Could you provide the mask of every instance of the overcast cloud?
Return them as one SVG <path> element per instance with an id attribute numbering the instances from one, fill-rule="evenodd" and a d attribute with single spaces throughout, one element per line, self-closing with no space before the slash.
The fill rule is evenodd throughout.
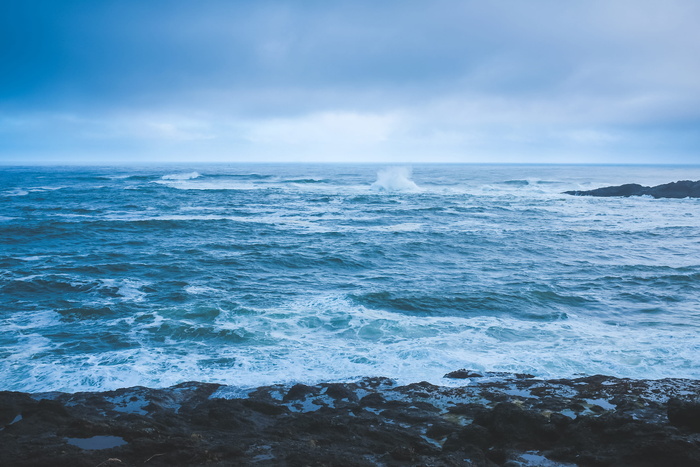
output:
<path id="1" fill-rule="evenodd" d="M 576 1 L 547 0 L 334 2 L 200 1 L 23 1 L 0 5 L 0 163 L 260 162 L 269 161 L 430 162 L 587 162 L 700 163 L 700 3 L 694 0 Z"/>

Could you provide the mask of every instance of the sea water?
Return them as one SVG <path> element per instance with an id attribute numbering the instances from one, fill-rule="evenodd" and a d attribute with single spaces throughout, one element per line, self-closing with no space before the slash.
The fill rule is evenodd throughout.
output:
<path id="1" fill-rule="evenodd" d="M 202 165 L 155 167 L 7 167 L 0 169 L 0 390 L 59 391 L 104 390 L 136 385 L 162 387 L 193 380 L 250 387 L 262 384 L 351 380 L 367 376 L 387 376 L 406 383 L 424 380 L 445 385 L 444 373 L 461 368 L 483 371 L 525 372 L 544 377 L 602 374 L 637 378 L 700 377 L 700 199 L 678 199 L 574 197 L 561 192 L 627 183 L 654 185 L 682 179 L 700 179 L 700 167 L 656 166 L 426 165 L 407 167 L 338 165 Z"/>

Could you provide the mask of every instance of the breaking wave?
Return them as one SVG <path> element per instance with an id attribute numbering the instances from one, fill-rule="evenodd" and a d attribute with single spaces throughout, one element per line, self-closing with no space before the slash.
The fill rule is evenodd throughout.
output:
<path id="1" fill-rule="evenodd" d="M 195 179 L 201 177 L 201 176 L 198 172 L 194 171 L 189 173 L 176 173 L 165 175 L 161 178 L 164 180 L 190 180 Z"/>
<path id="2" fill-rule="evenodd" d="M 412 169 L 405 167 L 391 167 L 389 168 L 382 169 L 377 172 L 377 179 L 371 186 L 372 190 L 380 192 L 416 192 L 421 190 L 416 183 L 411 179 L 412 173 Z"/>

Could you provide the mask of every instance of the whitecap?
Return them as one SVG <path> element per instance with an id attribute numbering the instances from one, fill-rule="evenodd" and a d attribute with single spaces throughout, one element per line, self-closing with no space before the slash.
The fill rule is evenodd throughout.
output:
<path id="1" fill-rule="evenodd" d="M 199 173 L 195 171 L 188 173 L 176 173 L 164 175 L 162 178 L 164 180 L 190 180 L 195 179 L 201 177 Z"/>
<path id="2" fill-rule="evenodd" d="M 115 279 L 102 279 L 103 284 L 108 287 L 116 287 L 118 295 L 121 296 L 123 301 L 140 302 L 144 300 L 147 294 L 140 289 L 148 284 L 145 282 L 129 279 L 123 279 L 119 280 Z"/>
<path id="3" fill-rule="evenodd" d="M 18 196 L 25 196 L 29 194 L 29 191 L 21 189 L 13 189 L 15 190 L 11 190 L 3 192 L 3 196 L 9 197 Z"/>
<path id="4" fill-rule="evenodd" d="M 207 294 L 217 292 L 217 289 L 211 287 L 198 285 L 190 285 L 185 287 L 185 290 L 188 294 L 193 295 Z"/>

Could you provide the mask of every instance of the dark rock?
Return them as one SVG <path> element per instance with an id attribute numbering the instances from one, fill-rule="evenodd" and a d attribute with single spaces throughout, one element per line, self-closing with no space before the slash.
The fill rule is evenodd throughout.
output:
<path id="1" fill-rule="evenodd" d="M 476 416 L 474 420 L 475 424 L 480 425 L 488 429 L 491 434 L 497 439 L 501 441 L 518 442 L 538 442 L 550 435 L 556 436 L 556 432 L 549 429 L 549 422 L 543 415 L 529 411 L 524 410 L 519 406 L 514 403 L 505 402 L 497 404 L 493 410 L 487 410 L 483 411 Z"/>
<path id="2" fill-rule="evenodd" d="M 464 369 L 460 369 L 446 374 L 443 378 L 457 379 L 480 378 L 484 376 L 481 374 Z"/>
<path id="3" fill-rule="evenodd" d="M 685 198 L 687 197 L 696 198 L 700 197 L 700 181 L 690 181 L 687 180 L 683 181 L 679 181 L 657 186 L 650 188 L 648 194 L 656 198 Z"/>
<path id="4" fill-rule="evenodd" d="M 381 415 L 385 418 L 402 422 L 414 423 L 428 422 L 432 421 L 435 417 L 434 413 L 410 408 L 400 410 L 392 409 L 383 411 Z"/>
<path id="5" fill-rule="evenodd" d="M 337 401 L 345 399 L 352 402 L 357 402 L 358 399 L 354 391 L 347 387 L 347 386 L 340 383 L 333 383 L 327 385 L 326 395 L 330 396 Z"/>
<path id="6" fill-rule="evenodd" d="M 619 197 L 640 196 L 646 194 L 650 188 L 648 187 L 637 184 L 626 184 L 618 186 L 610 186 L 587 191 L 568 191 L 564 193 L 579 196 L 613 197 Z"/>
<path id="7" fill-rule="evenodd" d="M 279 415 L 289 411 L 286 407 L 277 405 L 266 401 L 254 400 L 249 399 L 242 402 L 247 407 L 248 407 L 257 412 L 267 415 Z"/>
<path id="8" fill-rule="evenodd" d="M 493 438 L 489 430 L 477 424 L 472 423 L 461 430 L 458 435 L 460 440 L 466 443 L 477 446 L 482 449 L 486 449 L 493 445 Z"/>
<path id="9" fill-rule="evenodd" d="M 297 384 L 292 386 L 283 399 L 284 401 L 299 400 L 305 399 L 307 395 L 312 394 L 316 394 L 320 391 L 316 388 L 302 384 Z"/>
<path id="10" fill-rule="evenodd" d="M 566 428 L 566 427 L 572 423 L 572 419 L 560 413 L 553 413 L 550 417 L 550 421 L 557 429 L 562 430 Z"/>
<path id="11" fill-rule="evenodd" d="M 507 450 L 500 448 L 493 448 L 485 452 L 488 459 L 495 463 L 499 465 L 503 465 L 507 462 L 509 457 L 509 453 Z"/>
<path id="12" fill-rule="evenodd" d="M 696 401 L 686 401 L 676 398 L 672 398 L 668 401 L 667 408 L 667 413 L 669 421 L 672 425 L 690 430 L 696 432 L 700 432 L 700 402 Z"/>
<path id="13" fill-rule="evenodd" d="M 448 407 L 448 412 L 457 415 L 471 416 L 483 407 L 478 404 L 472 404 L 457 403 L 452 406 Z"/>
<path id="14" fill-rule="evenodd" d="M 700 394 L 700 381 L 670 379 L 651 382 L 598 376 L 573 379 L 541 380 L 488 373 L 488 378 L 457 388 L 438 387 L 425 382 L 400 387 L 378 378 L 376 384 L 367 382 L 293 386 L 282 398 L 281 386 L 261 387 L 238 399 L 211 398 L 219 386 L 190 383 L 167 389 L 132 388 L 100 393 L 30 395 L 0 391 L 0 465 L 25 466 L 73 466 L 268 465 L 330 466 L 409 465 L 522 465 L 520 455 L 532 450 L 555 462 L 580 465 L 635 466 L 700 465 L 699 402 L 671 398 L 666 405 L 657 401 L 662 394 Z M 92 451 L 68 444 L 67 438 L 90 438 L 94 436 L 119 437 L 127 444 Z"/>
<path id="15" fill-rule="evenodd" d="M 426 436 L 432 439 L 439 440 L 444 438 L 451 434 L 456 432 L 460 427 L 454 423 L 446 422 L 438 422 L 432 424 L 426 431 Z"/>
<path id="16" fill-rule="evenodd" d="M 414 450 L 409 447 L 399 446 L 391 450 L 390 454 L 393 459 L 401 461 L 414 461 L 416 458 L 416 454 Z"/>
<path id="17" fill-rule="evenodd" d="M 700 198 L 700 181 L 694 181 L 684 180 L 650 187 L 637 184 L 626 184 L 618 186 L 611 186 L 585 191 L 568 191 L 563 193 L 578 196 L 613 197 L 623 197 L 649 195 L 655 198 Z"/>
<path id="18" fill-rule="evenodd" d="M 367 407 L 380 407 L 386 403 L 384 397 L 379 393 L 372 393 L 363 397 L 360 401 L 360 406 Z"/>

